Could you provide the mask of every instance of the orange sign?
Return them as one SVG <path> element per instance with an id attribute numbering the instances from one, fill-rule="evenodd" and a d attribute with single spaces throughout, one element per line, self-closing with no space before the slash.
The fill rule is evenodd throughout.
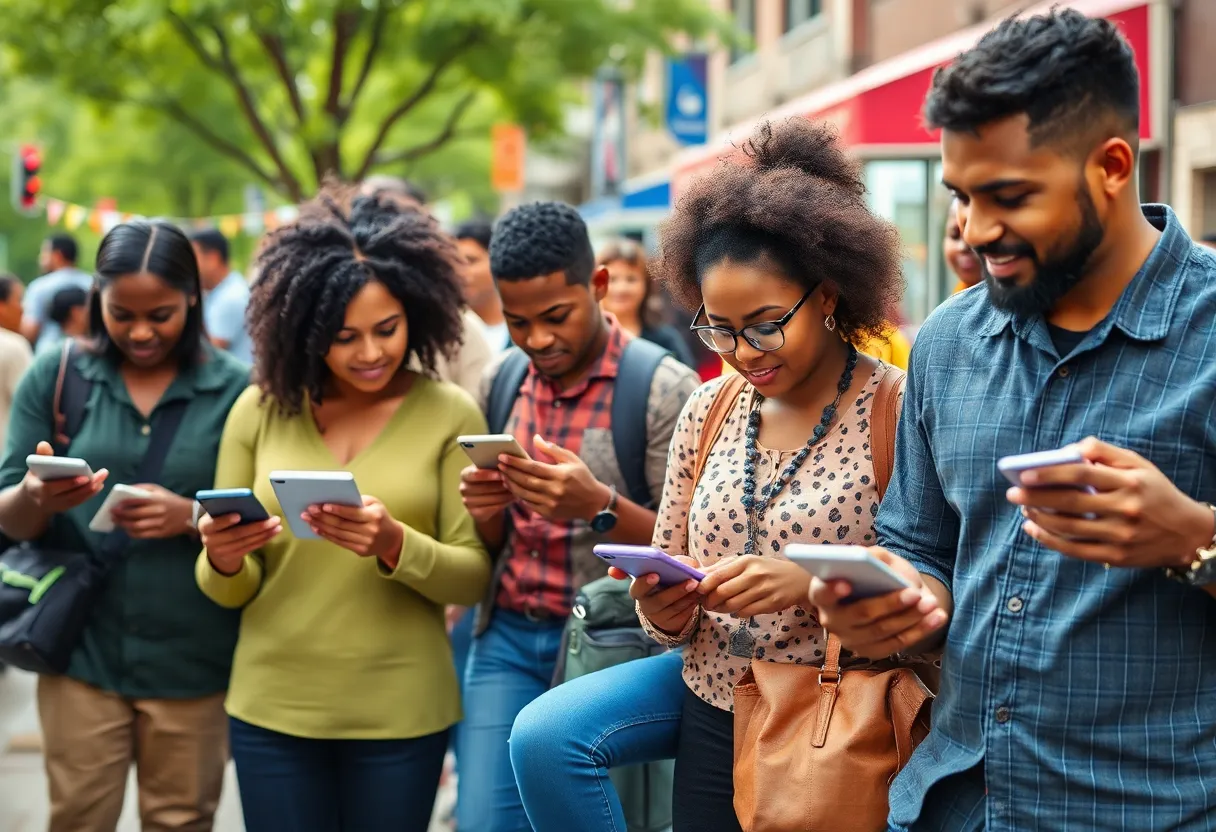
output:
<path id="1" fill-rule="evenodd" d="M 513 124 L 497 124 L 492 129 L 492 157 L 491 176 L 492 186 L 499 192 L 518 192 L 523 190 L 525 181 L 524 173 L 526 154 L 526 138 L 524 130 L 521 126 Z"/>

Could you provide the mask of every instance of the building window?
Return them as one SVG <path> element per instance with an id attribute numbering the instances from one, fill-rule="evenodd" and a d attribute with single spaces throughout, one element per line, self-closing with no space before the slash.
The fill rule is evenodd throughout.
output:
<path id="1" fill-rule="evenodd" d="M 731 0 L 731 13 L 737 29 L 747 37 L 748 43 L 741 47 L 733 47 L 731 53 L 731 62 L 734 63 L 753 52 L 755 47 L 756 25 L 756 0 Z"/>
<path id="2" fill-rule="evenodd" d="M 807 22 L 820 14 L 822 10 L 822 0 L 785 0 L 784 32 L 788 33 L 802 24 Z"/>
<path id="3" fill-rule="evenodd" d="M 925 159 L 877 160 L 865 163 L 865 176 L 869 206 L 878 215 L 893 223 L 898 229 L 903 246 L 901 262 L 906 285 L 902 308 L 903 324 L 916 328 L 922 323 L 938 298 L 940 278 L 932 279 L 930 273 L 930 240 L 940 248 L 940 230 L 930 233 L 930 161 Z"/>

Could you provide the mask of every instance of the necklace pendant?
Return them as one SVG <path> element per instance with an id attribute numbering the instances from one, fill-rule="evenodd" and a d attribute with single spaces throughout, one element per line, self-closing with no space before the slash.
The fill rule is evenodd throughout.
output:
<path id="1" fill-rule="evenodd" d="M 750 659 L 754 656 L 756 641 L 749 628 L 749 621 L 740 620 L 740 627 L 731 634 L 729 641 L 729 652 L 731 656 Z"/>

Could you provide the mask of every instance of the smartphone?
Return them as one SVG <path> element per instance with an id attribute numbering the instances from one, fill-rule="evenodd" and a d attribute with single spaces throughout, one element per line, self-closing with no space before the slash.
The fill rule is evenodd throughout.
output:
<path id="1" fill-rule="evenodd" d="M 465 435 L 457 437 L 457 442 L 476 466 L 481 469 L 497 469 L 499 464 L 498 457 L 503 454 L 529 460 L 529 455 L 511 434 L 495 434 L 493 435 Z"/>
<path id="2" fill-rule="evenodd" d="M 237 514 L 240 518 L 237 526 L 269 520 L 269 514 L 250 489 L 246 488 L 225 489 L 201 490 L 196 493 L 195 498 L 207 514 L 214 518 Z"/>
<path id="3" fill-rule="evenodd" d="M 26 457 L 27 468 L 43 481 L 81 477 L 90 477 L 94 474 L 85 459 L 69 457 L 45 456 L 36 454 L 32 454 Z"/>
<path id="4" fill-rule="evenodd" d="M 115 484 L 110 491 L 89 524 L 89 530 L 100 533 L 109 533 L 114 531 L 116 527 L 112 515 L 113 510 L 121 503 L 130 500 L 151 498 L 152 494 L 148 491 L 124 484 Z"/>
<path id="5" fill-rule="evenodd" d="M 600 544 L 593 547 L 594 554 L 609 565 L 614 566 L 635 578 L 654 573 L 660 576 L 659 587 L 669 587 L 691 579 L 699 582 L 705 578 L 703 573 L 673 558 L 657 548 L 642 546 L 610 544 Z"/>
<path id="6" fill-rule="evenodd" d="M 814 576 L 826 581 L 847 581 L 854 591 L 846 600 L 851 601 L 884 595 L 912 587 L 908 581 L 872 555 L 865 547 L 846 545 L 817 545 L 792 543 L 785 546 L 783 552 L 787 558 Z"/>
<path id="7" fill-rule="evenodd" d="M 272 471 L 269 477 L 276 496 L 282 508 L 284 518 L 293 534 L 300 539 L 320 539 L 300 516 L 310 507 L 326 503 L 347 506 L 362 506 L 362 498 L 353 476 L 348 472 L 318 471 Z"/>
<path id="8" fill-rule="evenodd" d="M 1025 471 L 1062 465 L 1086 463 L 1086 461 L 1075 448 L 1062 448 L 1057 450 L 1008 456 L 998 460 L 998 470 L 1015 486 L 1021 487 L 1021 474 Z M 1092 487 L 1083 486 L 1079 489 L 1092 493 L 1096 493 Z"/>

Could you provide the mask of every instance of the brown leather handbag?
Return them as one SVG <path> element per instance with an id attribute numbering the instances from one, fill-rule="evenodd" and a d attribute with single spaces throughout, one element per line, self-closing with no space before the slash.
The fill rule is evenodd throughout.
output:
<path id="1" fill-rule="evenodd" d="M 734 688 L 734 807 L 744 832 L 883 832 L 887 827 L 889 785 L 903 767 L 917 744 L 927 735 L 932 694 L 915 670 L 905 667 L 885 670 L 840 668 L 841 642 L 829 633 L 823 668 L 755 661 Z M 871 447 L 880 500 L 889 481 L 894 459 L 894 434 L 904 373 L 891 367 L 879 382 L 871 419 Z"/>

